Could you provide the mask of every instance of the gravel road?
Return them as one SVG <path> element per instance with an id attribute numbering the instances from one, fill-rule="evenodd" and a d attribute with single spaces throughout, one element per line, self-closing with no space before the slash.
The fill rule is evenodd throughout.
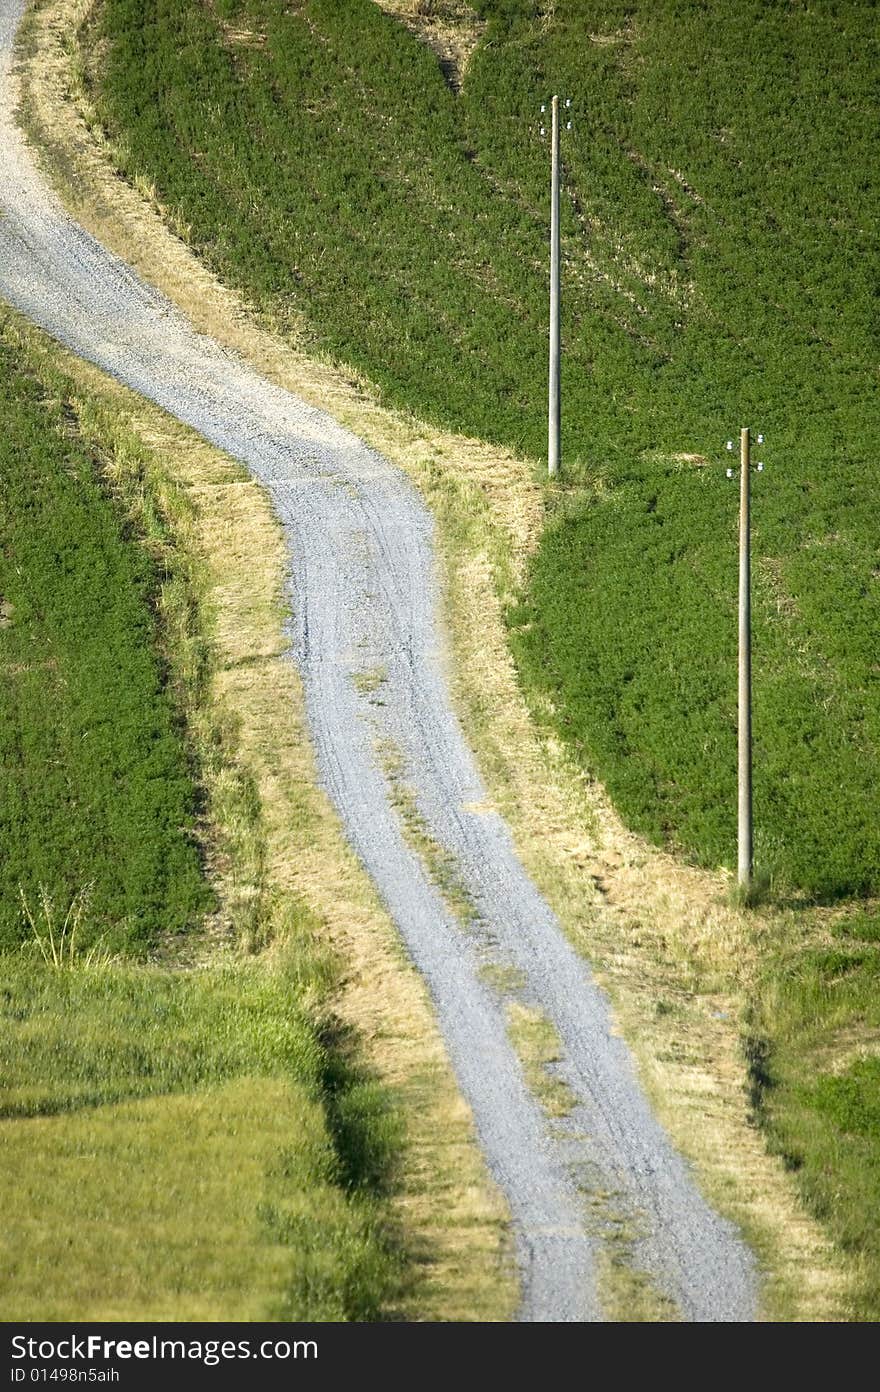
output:
<path id="1" fill-rule="evenodd" d="M 756 1317 L 755 1261 L 731 1225 L 709 1208 L 648 1106 L 625 1044 L 611 1033 L 607 1002 L 517 860 L 508 831 L 496 813 L 479 809 L 487 796 L 450 704 L 442 670 L 431 517 L 402 473 L 325 415 L 271 384 L 190 326 L 175 308 L 68 218 L 39 175 L 13 119 L 15 88 L 10 52 L 25 0 L 0 0 L 0 294 L 57 339 L 155 402 L 244 463 L 270 492 L 289 546 L 293 657 L 302 675 L 320 776 L 430 990 L 460 1088 L 471 1105 L 485 1156 L 509 1203 L 522 1281 L 521 1320 L 595 1321 L 603 1318 L 597 1287 L 597 1262 L 613 1214 L 626 1215 L 635 1233 L 632 1258 L 689 1321 L 746 1321 Z M 522 1001 L 542 1010 L 557 1030 L 565 1052 L 557 1070 L 578 1100 L 570 1116 L 550 1123 L 528 1089 L 506 1031 L 505 1000 L 486 964 L 501 967 Z M 400 783 L 411 788 L 425 832 L 447 852 L 472 906 L 469 922 L 451 910 L 403 828 L 400 812 Z"/>

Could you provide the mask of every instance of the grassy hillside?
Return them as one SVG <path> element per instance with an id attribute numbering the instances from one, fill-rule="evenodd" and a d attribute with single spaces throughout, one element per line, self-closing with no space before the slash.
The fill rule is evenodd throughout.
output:
<path id="1" fill-rule="evenodd" d="M 303 316 L 312 346 L 365 370 L 391 400 L 453 427 L 542 456 L 545 414 L 547 150 L 538 133 L 538 103 L 554 90 L 573 95 L 574 126 L 564 134 L 564 441 L 567 487 L 548 502 L 552 519 L 527 592 L 510 617 L 525 681 L 550 705 L 554 726 L 604 782 L 634 827 L 710 865 L 734 860 L 735 491 L 724 478 L 723 440 L 747 422 L 767 433 L 767 470 L 755 493 L 756 807 L 759 857 L 780 884 L 825 896 L 874 890 L 880 885 L 880 704 L 873 638 L 880 618 L 874 520 L 878 448 L 876 397 L 876 181 L 872 181 L 877 54 L 873 7 L 855 4 L 820 11 L 786 4 L 626 4 L 484 0 L 474 7 L 488 24 L 459 94 L 450 89 L 433 52 L 370 0 L 219 0 L 211 5 L 172 0 L 110 0 L 99 10 L 102 72 L 96 103 L 129 175 L 143 176 L 210 262 L 280 323 Z"/>
<path id="2" fill-rule="evenodd" d="M 371 1319 L 386 1311 L 401 1290 L 401 1263 L 385 1198 L 399 1153 L 397 1116 L 329 1011 L 335 971 L 313 916 L 292 891 L 263 883 L 264 836 L 259 800 L 237 756 L 234 737 L 204 700 L 215 660 L 197 555 L 182 542 L 189 507 L 150 451 L 103 399 L 92 398 L 53 364 L 53 354 L 9 312 L 0 313 L 0 395 L 5 423 L 0 452 L 0 617 L 2 770 L 0 892 L 0 1203 L 9 1218 L 0 1241 L 0 1318 L 7 1320 Z M 200 929 L 217 897 L 202 874 L 192 839 L 193 772 L 204 776 L 213 865 L 228 875 L 220 929 L 211 940 Z M 275 950 L 261 957 L 219 948 L 255 946 L 271 938 Z"/>

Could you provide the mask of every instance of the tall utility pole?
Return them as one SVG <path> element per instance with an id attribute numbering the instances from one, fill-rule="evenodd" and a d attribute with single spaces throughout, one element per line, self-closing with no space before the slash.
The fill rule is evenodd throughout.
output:
<path id="1" fill-rule="evenodd" d="M 559 229 L 559 98 L 555 94 L 552 99 L 551 170 L 550 294 L 549 377 L 548 475 L 553 478 L 558 474 L 560 455 L 560 252 Z"/>
<path id="2" fill-rule="evenodd" d="M 746 427 L 741 430 L 739 557 L 738 698 L 738 886 L 746 892 L 751 888 L 753 869 L 751 696 L 750 549 L 750 429 Z"/>
<path id="3" fill-rule="evenodd" d="M 739 593 L 738 628 L 738 887 L 747 893 L 752 888 L 753 872 L 752 772 L 750 564 L 750 502 L 751 436 L 749 427 L 743 427 L 740 438 Z M 727 440 L 727 450 L 734 451 L 734 440 Z M 735 469 L 727 468 L 727 477 L 734 478 Z M 758 462 L 755 467 L 757 472 L 763 471 L 763 462 Z M 763 445 L 764 435 L 758 433 L 757 442 Z"/>

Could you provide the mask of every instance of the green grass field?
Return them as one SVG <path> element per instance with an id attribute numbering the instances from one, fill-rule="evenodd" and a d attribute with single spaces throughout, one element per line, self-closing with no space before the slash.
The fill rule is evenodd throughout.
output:
<path id="1" fill-rule="evenodd" d="M 386 1201 L 399 1153 L 399 1123 L 386 1095 L 359 1064 L 357 1043 L 336 1023 L 329 1003 L 337 976 L 318 923 L 292 892 L 264 884 L 262 810 L 234 742 L 207 700 L 215 658 L 197 555 L 186 550 L 188 501 L 108 399 L 91 396 L 62 372 L 44 341 L 6 311 L 0 317 L 0 395 L 5 423 L 0 455 L 0 662 L 0 769 L 0 923 L 0 1202 L 8 1218 L 0 1243 L 0 1318 L 7 1320 L 365 1320 L 387 1315 L 404 1286 L 404 1262 Z M 203 920 L 218 901 L 200 867 L 193 836 L 196 779 L 200 782 L 210 849 L 234 882 L 223 908 L 227 931 L 211 945 Z M 253 950 L 272 939 L 271 955 Z"/>
<path id="2" fill-rule="evenodd" d="M 876 406 L 876 181 L 871 181 L 877 36 L 871 5 L 819 12 L 785 4 L 557 4 L 545 23 L 534 3 L 486 0 L 474 7 L 489 23 L 459 96 L 450 89 L 432 52 L 369 0 L 220 0 L 212 6 L 175 0 L 108 0 L 99 12 L 103 75 L 96 102 L 130 176 L 143 176 L 209 262 L 279 323 L 304 316 L 312 347 L 363 369 L 389 399 L 440 423 L 542 456 L 545 418 L 547 150 L 538 133 L 539 103 L 553 90 L 573 96 L 573 131 L 564 133 L 564 442 L 567 486 L 547 500 L 551 521 L 527 591 L 510 617 L 524 682 L 552 707 L 555 728 L 602 779 L 632 826 L 708 865 L 734 861 L 736 494 L 725 477 L 723 441 L 745 423 L 767 432 L 766 471 L 755 488 L 755 789 L 759 858 L 778 886 L 828 897 L 880 888 L 880 708 L 874 639 L 880 618 L 874 513 L 880 431 Z"/>
<path id="3" fill-rule="evenodd" d="M 880 600 L 875 496 L 878 482 L 877 342 L 876 11 L 868 2 L 806 7 L 781 0 L 627 3 L 475 0 L 487 26 L 459 94 L 449 88 L 434 54 L 369 0 L 104 1 L 86 38 L 94 102 L 124 175 L 146 180 L 186 238 L 278 328 L 305 326 L 307 346 L 364 371 L 390 403 L 526 453 L 540 470 L 545 434 L 548 162 L 538 107 L 554 90 L 573 99 L 573 129 L 563 135 L 563 481 L 546 494 L 547 525 L 526 586 L 509 613 L 512 646 L 535 711 L 604 785 L 633 827 L 702 864 L 735 861 L 736 494 L 723 445 L 746 423 L 768 436 L 754 490 L 755 796 L 758 858 L 778 902 L 833 902 L 880 891 L 880 693 L 876 655 Z M 757 1110 L 817 1212 L 864 1266 L 862 1317 L 877 1317 L 875 1068 L 871 1048 L 876 967 L 868 914 L 855 907 L 839 946 L 798 916 L 768 955 L 750 1029 Z"/>
<path id="4" fill-rule="evenodd" d="M 133 544 L 125 517 L 102 486 L 98 461 L 79 433 L 68 384 L 58 375 L 44 380 L 17 370 L 14 348 L 0 340 L 0 404 L 5 424 L 0 446 L 0 588 L 5 614 L 0 630 L 0 843 L 0 946 L 8 948 L 29 934 L 21 899 L 39 917 L 41 886 L 54 901 L 55 916 L 62 921 L 72 901 L 87 894 L 89 911 L 82 932 L 102 937 L 108 946 L 144 949 L 160 931 L 180 932 L 195 923 L 213 901 L 200 867 L 194 836 L 197 798 L 179 717 L 163 671 L 154 608 L 162 581 L 144 548 Z"/>
<path id="5" fill-rule="evenodd" d="M 257 962 L 180 973 L 122 961 L 53 971 L 32 954 L 7 956 L 3 962 L 2 1071 L 0 1078 L 0 1150 L 4 1158 L 4 1209 L 13 1216 L 4 1233 L 0 1310 L 4 1319 L 286 1319 L 330 1321 L 376 1318 L 399 1287 L 400 1269 L 379 1195 L 396 1138 L 378 1090 L 350 1068 L 301 1005 L 304 961 L 272 970 Z"/>

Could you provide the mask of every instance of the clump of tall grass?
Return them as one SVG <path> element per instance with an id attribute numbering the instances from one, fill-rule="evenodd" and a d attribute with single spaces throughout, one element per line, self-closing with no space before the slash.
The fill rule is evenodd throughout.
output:
<path id="1" fill-rule="evenodd" d="M 19 885 L 19 894 L 24 918 L 30 931 L 30 941 L 35 944 L 46 966 L 57 970 L 108 965 L 113 958 L 101 937 L 85 946 L 81 943 L 79 931 L 88 910 L 93 886 L 86 885 L 74 894 L 62 916 L 56 908 L 54 897 L 47 886 L 41 883 L 38 888 L 36 903 L 32 905 L 23 886 Z"/>

